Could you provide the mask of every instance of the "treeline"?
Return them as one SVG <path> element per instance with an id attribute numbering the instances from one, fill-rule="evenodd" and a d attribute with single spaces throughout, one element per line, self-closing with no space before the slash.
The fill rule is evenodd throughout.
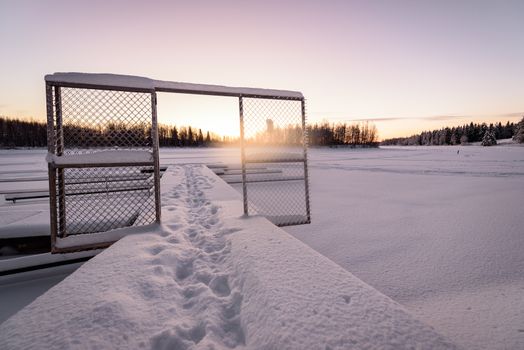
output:
<path id="1" fill-rule="evenodd" d="M 159 139 L 159 147 L 207 147 L 227 142 L 229 138 L 222 138 L 214 133 L 206 132 L 205 136 L 201 129 L 197 129 L 190 126 L 186 127 L 184 126 L 180 127 L 163 125 L 159 125 L 158 131 Z"/>
<path id="2" fill-rule="evenodd" d="M 454 127 L 447 127 L 437 130 L 429 131 L 425 131 L 419 134 L 413 135 L 408 137 L 404 137 L 387 139 L 381 142 L 382 145 L 454 145 L 471 143 L 476 142 L 482 142 L 487 132 L 496 139 L 505 139 L 514 137 L 516 125 L 508 121 L 504 126 L 501 122 L 488 124 L 484 123 L 478 124 L 474 123 L 466 124 L 462 126 Z"/>
<path id="3" fill-rule="evenodd" d="M 309 139 L 309 145 L 316 146 L 336 146 L 341 145 L 365 147 L 378 147 L 378 133 L 376 127 L 371 123 L 353 124 L 340 123 L 338 124 L 330 124 L 326 122 L 319 124 L 307 125 L 307 131 Z M 189 127 L 161 126 L 159 128 L 159 140 L 160 146 L 185 147 L 216 145 L 218 146 L 239 144 L 239 138 L 231 137 L 221 137 L 216 134 L 208 132 L 204 135 L 201 130 Z M 300 145 L 302 142 L 302 127 L 299 125 L 289 125 L 285 127 L 275 127 L 269 118 L 266 122 L 266 128 L 247 138 L 246 143 L 251 144 L 294 145 Z"/>
<path id="4" fill-rule="evenodd" d="M 94 140 L 100 144 L 110 144 L 110 140 L 127 139 L 139 140 L 139 144 L 150 142 L 150 128 L 146 125 L 137 124 L 130 126 L 120 123 L 108 123 L 103 127 L 93 127 L 74 125 L 65 125 L 63 131 L 69 145 L 80 147 L 86 145 Z M 6 148 L 19 147 L 47 147 L 47 124 L 43 122 L 33 121 L 29 121 L 0 117 L 0 147 Z M 230 138 L 222 138 L 215 134 L 208 132 L 204 134 L 202 130 L 189 127 L 180 127 L 163 125 L 159 125 L 159 146 L 164 147 L 168 146 L 175 147 L 203 147 L 226 142 L 230 142 Z"/>
<path id="5" fill-rule="evenodd" d="M 324 122 L 325 123 L 310 125 L 307 127 L 309 139 L 309 145 L 316 146 L 335 146 L 344 145 L 354 147 L 378 147 L 378 131 L 374 124 L 366 122 L 366 123 L 347 124 L 345 123 L 331 124 Z"/>
<path id="6" fill-rule="evenodd" d="M 11 119 L 0 117 L 0 147 L 45 147 L 47 144 L 47 128 L 45 123 L 33 121 L 23 121 L 15 119 Z"/>
<path id="7" fill-rule="evenodd" d="M 150 127 L 145 124 L 129 125 L 117 122 L 113 122 L 102 126 L 91 126 L 71 124 L 64 125 L 63 132 L 68 146 L 85 147 L 94 141 L 99 144 L 110 144 L 116 140 L 133 140 L 138 144 L 150 144 Z M 315 146 L 336 146 L 343 145 L 353 147 L 378 147 L 378 135 L 376 127 L 371 123 L 351 124 L 342 123 L 332 124 L 325 122 L 306 126 L 310 145 Z M 183 126 L 179 127 L 160 124 L 158 131 L 160 147 L 200 147 L 234 145 L 239 145 L 239 137 L 222 137 L 214 133 L 189 126 Z M 45 147 L 47 143 L 47 127 L 45 122 L 29 121 L 0 117 L 0 147 Z M 300 145 L 302 141 L 302 125 L 289 125 L 285 127 L 276 127 L 268 118 L 266 128 L 247 138 L 246 143 L 258 144 Z"/>

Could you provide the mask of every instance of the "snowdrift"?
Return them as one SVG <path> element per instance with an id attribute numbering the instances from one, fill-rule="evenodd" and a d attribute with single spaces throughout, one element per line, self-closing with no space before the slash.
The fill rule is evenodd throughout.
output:
<path id="1" fill-rule="evenodd" d="M 345 270 L 261 217 L 240 217 L 242 205 L 240 195 L 205 166 L 169 167 L 162 179 L 163 225 L 152 228 L 146 233 L 128 235 L 91 260 L 31 304 L 0 325 L 0 337 L 4 349 L 121 348 L 188 349 L 193 348 L 299 349 L 449 349 L 455 346 L 428 326 L 418 321 L 401 306 L 364 283 Z"/>

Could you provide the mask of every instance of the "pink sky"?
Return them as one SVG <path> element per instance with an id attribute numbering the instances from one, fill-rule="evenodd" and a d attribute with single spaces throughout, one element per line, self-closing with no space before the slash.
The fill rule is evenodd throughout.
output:
<path id="1" fill-rule="evenodd" d="M 0 77 L 0 115 L 45 119 L 45 105 L 43 75 L 58 71 L 106 72 L 146 76 L 158 79 L 227 85 L 299 90 L 307 97 L 308 122 L 327 120 L 336 122 L 373 119 L 382 138 L 400 136 L 447 125 L 456 125 L 471 121 L 519 120 L 524 113 L 524 20 L 524 2 L 519 1 L 258 1 L 12 1 L 0 1 Z M 237 129 L 237 105 L 234 99 L 182 96 L 160 96 L 159 116 L 162 123 L 190 124 L 223 133 L 235 133 Z"/>

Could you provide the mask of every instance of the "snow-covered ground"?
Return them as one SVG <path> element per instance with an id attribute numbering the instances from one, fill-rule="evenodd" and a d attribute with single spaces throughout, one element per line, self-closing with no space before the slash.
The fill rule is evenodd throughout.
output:
<path id="1" fill-rule="evenodd" d="M 0 276 L 0 324 L 33 301 L 39 296 L 64 279 L 82 265 L 82 263 L 74 263 L 66 265 L 9 275 Z"/>
<path id="2" fill-rule="evenodd" d="M 487 148 L 475 146 L 455 147 L 392 147 L 375 150 L 311 149 L 309 153 L 313 224 L 284 229 L 320 253 L 403 305 L 418 317 L 466 349 L 524 349 L 524 212 L 522 201 L 524 186 L 524 149 L 510 144 Z M 239 152 L 234 149 L 174 150 L 162 149 L 161 164 L 238 162 Z M 0 179 L 11 176 L 11 170 L 45 170 L 44 151 L 0 151 Z M 27 188 L 38 188 L 36 182 L 20 183 Z M 0 189 L 8 187 L 13 185 L 0 182 Z"/>
<path id="3" fill-rule="evenodd" d="M 44 348 L 49 349 L 78 348 L 115 349 L 151 348 L 156 349 L 349 349 L 455 349 L 454 345 L 426 325 L 413 318 L 403 307 L 370 287 L 339 266 L 262 218 L 241 216 L 241 202 L 239 194 L 204 166 L 190 165 L 182 167 L 170 167 L 162 179 L 163 223 L 146 233 L 128 235 L 82 266 L 77 271 L 0 325 L 0 336 L 4 349 Z"/>
<path id="4" fill-rule="evenodd" d="M 522 200 L 524 192 L 524 147 L 497 146 L 490 148 L 471 146 L 467 147 L 418 147 L 352 151 L 343 149 L 310 151 L 310 172 L 313 224 L 284 229 L 385 294 L 404 305 L 420 318 L 457 343 L 468 349 L 524 349 L 524 208 Z"/>

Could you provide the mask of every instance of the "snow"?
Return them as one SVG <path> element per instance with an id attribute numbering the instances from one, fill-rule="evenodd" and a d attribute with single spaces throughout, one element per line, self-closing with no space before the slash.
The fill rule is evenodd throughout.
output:
<path id="1" fill-rule="evenodd" d="M 251 162 L 297 162 L 304 161 L 304 157 L 303 153 L 291 153 L 287 152 L 271 153 L 255 153 L 246 155 L 246 161 Z"/>
<path id="2" fill-rule="evenodd" d="M 153 91 L 155 87 L 154 80 L 148 78 L 135 76 L 111 74 L 99 73 L 95 74 L 71 72 L 59 72 L 45 76 L 45 81 L 53 83 L 83 84 L 97 86 L 103 86 L 127 88 L 133 88 Z"/>
<path id="3" fill-rule="evenodd" d="M 151 152 L 145 151 L 119 150 L 113 150 L 111 151 L 102 151 L 91 153 L 59 156 L 49 153 L 47 154 L 46 159 L 47 163 L 52 163 L 56 165 L 72 165 L 95 164 L 141 163 L 153 163 L 153 156 Z"/>
<path id="4" fill-rule="evenodd" d="M 302 99 L 303 97 L 302 93 L 294 91 L 279 90 L 271 89 L 250 88 L 240 87 L 230 87 L 217 85 L 201 84 L 185 83 L 155 80 L 155 88 L 158 91 L 173 92 L 198 93 L 213 94 L 223 95 L 221 94 L 238 96 L 242 95 L 255 96 L 285 97 L 289 98 Z"/>
<path id="5" fill-rule="evenodd" d="M 362 348 L 388 349 L 409 348 L 454 349 L 450 342 L 413 317 L 400 305 L 373 289 L 345 270 L 261 217 L 245 217 L 241 215 L 241 199 L 238 193 L 203 166 L 187 165 L 168 168 L 162 179 L 163 225 L 146 233 L 127 236 L 86 263 L 75 272 L 0 325 L 0 335 L 5 349 L 19 349 L 35 346 L 48 349 L 89 347 L 96 348 L 134 348 L 147 347 L 157 349 L 223 348 L 274 349 L 328 348 L 333 349 Z"/>
<path id="6" fill-rule="evenodd" d="M 4 276 L 0 276 L 0 294 L 1 298 L 0 307 L 0 323 L 2 323 L 21 309 L 29 304 L 42 294 L 61 281 L 77 269 L 83 263 L 75 263 L 66 265 L 14 274 Z M 31 348 L 38 348 L 35 342 Z M 4 347 L 4 340 L 2 337 L 2 350 Z"/>
<path id="7" fill-rule="evenodd" d="M 524 148 L 498 145 L 493 147 L 470 146 L 462 147 L 391 147 L 375 150 L 338 150 L 310 149 L 310 181 L 312 212 L 312 225 L 284 228 L 290 233 L 363 280 L 406 307 L 417 316 L 466 349 L 524 349 L 524 253 L 522 193 L 524 186 Z"/>
<path id="8" fill-rule="evenodd" d="M 30 210 L 24 209 L 19 210 L 18 207 L 6 209 L 5 207 L 0 207 L 0 239 L 16 237 L 29 237 L 50 235 L 50 216 L 48 206 L 44 207 L 40 206 L 41 207 Z"/>
<path id="9" fill-rule="evenodd" d="M 102 250 L 89 250 L 91 251 L 86 251 L 62 254 L 53 254 L 49 253 L 35 254 L 17 257 L 8 259 L 0 260 L 0 272 L 3 272 L 11 270 L 20 269 L 35 266 L 67 261 L 86 257 L 90 257 L 98 254 Z"/>
<path id="10" fill-rule="evenodd" d="M 494 147 L 469 146 L 429 147 L 388 147 L 376 150 L 326 149 L 312 149 L 308 150 L 312 201 L 312 224 L 285 228 L 285 230 L 337 264 L 407 308 L 410 312 L 465 349 L 524 349 L 523 327 L 524 321 L 524 247 L 522 197 L 524 182 L 524 147 L 501 142 Z M 207 163 L 226 165 L 240 162 L 240 150 L 232 148 L 211 149 L 160 149 L 161 165 Z M 46 170 L 45 150 L 0 150 L 0 175 L 12 171 Z M 186 209 L 185 196 L 178 192 L 182 204 L 164 203 L 163 218 L 175 221 L 176 237 L 190 225 L 182 212 Z M 217 214 L 226 216 L 227 201 L 239 213 L 242 208 L 237 199 L 223 198 Z M 43 185 L 31 182 L 0 183 L 0 190 L 21 186 L 29 188 Z M 152 234 L 153 240 L 149 242 L 138 241 L 139 235 L 123 239 L 118 245 L 129 240 L 147 246 L 157 244 L 158 233 Z M 277 273 L 289 264 L 272 255 L 267 257 L 276 262 L 270 273 Z M 42 200 L 8 206 L 30 211 L 36 208 Z M 134 253 L 143 260 L 144 253 L 138 249 Z M 267 256 L 253 254 L 253 258 L 264 260 Z M 119 263 L 114 269 L 124 271 L 126 267 Z M 276 229 L 275 236 L 282 237 L 282 230 Z M 225 236 L 230 239 L 239 235 L 233 233 Z M 100 299 L 111 290 L 107 286 Z M 259 321 L 254 327 L 265 328 Z M 186 237 L 182 236 L 181 243 L 186 244 Z M 292 262 L 295 257 L 284 254 Z M 267 238 L 264 233 L 257 242 Z M 165 337 L 176 332 L 173 328 Z M 124 287 L 117 292 L 127 293 Z M 145 308 L 140 298 L 138 305 Z"/>
<path id="11" fill-rule="evenodd" d="M 295 98 L 302 100 L 303 96 L 300 92 L 281 90 L 265 89 L 238 87 L 231 87 L 216 85 L 177 82 L 156 80 L 148 78 L 135 76 L 97 73 L 64 73 L 60 72 L 44 76 L 47 82 L 90 85 L 94 86 L 109 87 L 131 88 L 143 90 L 186 93 L 226 95 L 233 96 L 248 95 Z"/>
<path id="12" fill-rule="evenodd" d="M 118 228 L 109 231 L 86 234 L 81 234 L 71 235 L 64 238 L 57 238 L 56 243 L 56 247 L 61 248 L 75 247 L 83 245 L 92 244 L 110 243 L 118 240 L 125 236 L 133 234 L 137 234 L 154 231 L 158 224 L 151 224 L 149 225 L 137 226 Z"/>

